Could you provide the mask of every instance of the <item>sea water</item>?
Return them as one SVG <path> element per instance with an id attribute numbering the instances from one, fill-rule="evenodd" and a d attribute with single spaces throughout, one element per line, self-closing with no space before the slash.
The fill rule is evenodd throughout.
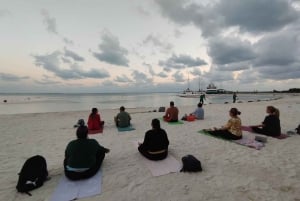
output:
<path id="1" fill-rule="evenodd" d="M 104 109 L 116 109 L 123 105 L 126 108 L 158 108 L 162 106 L 168 107 L 170 101 L 174 101 L 176 106 L 195 106 L 199 103 L 199 98 L 189 98 L 179 97 L 177 93 L 126 93 L 104 94 L 51 94 L 44 93 L 40 94 L 0 94 L 0 114 L 9 114 L 32 113 L 58 112 L 69 111 L 90 111 L 92 107 L 97 107 L 99 110 Z M 242 102 L 262 100 L 268 100 L 278 98 L 278 95 L 268 94 L 238 94 L 237 102 Z M 228 103 L 232 102 L 232 94 L 220 94 L 218 95 L 206 95 L 205 104 Z"/>

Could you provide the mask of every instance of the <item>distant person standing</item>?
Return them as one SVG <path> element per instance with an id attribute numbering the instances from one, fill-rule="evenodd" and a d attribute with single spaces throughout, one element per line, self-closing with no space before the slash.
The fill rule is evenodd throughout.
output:
<path id="1" fill-rule="evenodd" d="M 114 119 L 117 127 L 126 127 L 130 126 L 130 122 L 131 118 L 130 114 L 125 111 L 125 107 L 123 106 L 121 106 L 120 109 L 120 111 Z"/>
<path id="2" fill-rule="evenodd" d="M 206 100 L 205 95 L 206 94 L 201 93 L 200 97 L 200 101 L 198 101 L 202 104 L 204 104 L 204 100 Z"/>
<path id="3" fill-rule="evenodd" d="M 237 98 L 237 95 L 235 91 L 233 94 L 233 103 L 235 103 Z"/>
<path id="4" fill-rule="evenodd" d="M 178 115 L 179 111 L 177 107 L 174 106 L 174 102 L 172 100 L 170 103 L 170 106 L 166 111 L 165 115 L 163 117 L 164 121 L 169 122 L 177 122 L 178 120 Z"/>

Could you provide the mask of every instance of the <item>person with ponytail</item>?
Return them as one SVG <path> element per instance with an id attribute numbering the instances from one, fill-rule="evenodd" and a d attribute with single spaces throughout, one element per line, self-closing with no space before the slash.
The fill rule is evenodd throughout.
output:
<path id="1" fill-rule="evenodd" d="M 231 117 L 228 121 L 226 125 L 225 125 L 220 128 L 215 128 L 211 130 L 205 130 L 212 135 L 213 135 L 224 138 L 225 139 L 233 140 L 237 140 L 242 138 L 241 121 L 241 119 L 237 116 L 241 114 L 241 112 L 236 108 L 231 108 L 229 112 L 229 116 Z"/>
<path id="2" fill-rule="evenodd" d="M 278 109 L 272 106 L 267 106 L 266 109 L 266 113 L 269 115 L 267 115 L 261 125 L 251 126 L 252 130 L 256 133 L 275 137 L 281 135 L 281 129 L 279 115 L 280 117 L 280 113 Z"/>

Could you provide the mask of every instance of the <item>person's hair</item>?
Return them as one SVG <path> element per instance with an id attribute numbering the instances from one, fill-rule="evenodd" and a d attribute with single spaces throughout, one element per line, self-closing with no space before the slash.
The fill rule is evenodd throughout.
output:
<path id="1" fill-rule="evenodd" d="M 236 108 L 231 108 L 230 111 L 230 113 L 234 116 L 240 115 L 242 113 Z"/>
<path id="2" fill-rule="evenodd" d="M 273 115 L 277 116 L 279 119 L 280 114 L 279 110 L 273 106 L 267 106 L 267 111 L 268 111 Z"/>
<path id="3" fill-rule="evenodd" d="M 121 106 L 120 109 L 120 111 L 125 111 L 125 107 L 123 106 Z"/>
<path id="4" fill-rule="evenodd" d="M 160 129 L 160 121 L 159 120 L 155 118 L 155 119 L 152 120 L 152 124 L 151 124 L 154 130 L 155 129 Z"/>
<path id="5" fill-rule="evenodd" d="M 170 103 L 170 106 L 174 106 L 174 102 L 172 100 Z"/>
<path id="6" fill-rule="evenodd" d="M 81 126 L 77 128 L 76 134 L 78 139 L 86 139 L 88 134 L 88 130 L 87 126 Z"/>
<path id="7" fill-rule="evenodd" d="M 92 108 L 91 112 L 90 117 L 93 117 L 98 111 L 98 109 L 96 108 Z"/>
<path id="8" fill-rule="evenodd" d="M 198 103 L 198 107 L 202 107 L 202 103 Z"/>

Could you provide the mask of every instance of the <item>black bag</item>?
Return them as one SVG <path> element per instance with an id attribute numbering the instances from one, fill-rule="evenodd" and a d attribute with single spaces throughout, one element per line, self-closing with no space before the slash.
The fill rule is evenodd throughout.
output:
<path id="1" fill-rule="evenodd" d="M 26 160 L 19 174 L 19 177 L 18 182 L 16 188 L 18 192 L 26 193 L 31 196 L 32 195 L 28 192 L 39 187 L 43 185 L 44 181 L 47 179 L 48 175 L 47 166 L 46 161 L 44 157 L 39 155 L 36 155 Z"/>
<path id="2" fill-rule="evenodd" d="M 165 112 L 165 107 L 159 107 L 159 110 L 157 111 L 161 112 Z"/>
<path id="3" fill-rule="evenodd" d="M 183 157 L 182 158 L 183 168 L 179 171 L 184 172 L 195 172 L 202 171 L 202 168 L 201 163 L 197 158 L 192 155 L 187 155 Z"/>

